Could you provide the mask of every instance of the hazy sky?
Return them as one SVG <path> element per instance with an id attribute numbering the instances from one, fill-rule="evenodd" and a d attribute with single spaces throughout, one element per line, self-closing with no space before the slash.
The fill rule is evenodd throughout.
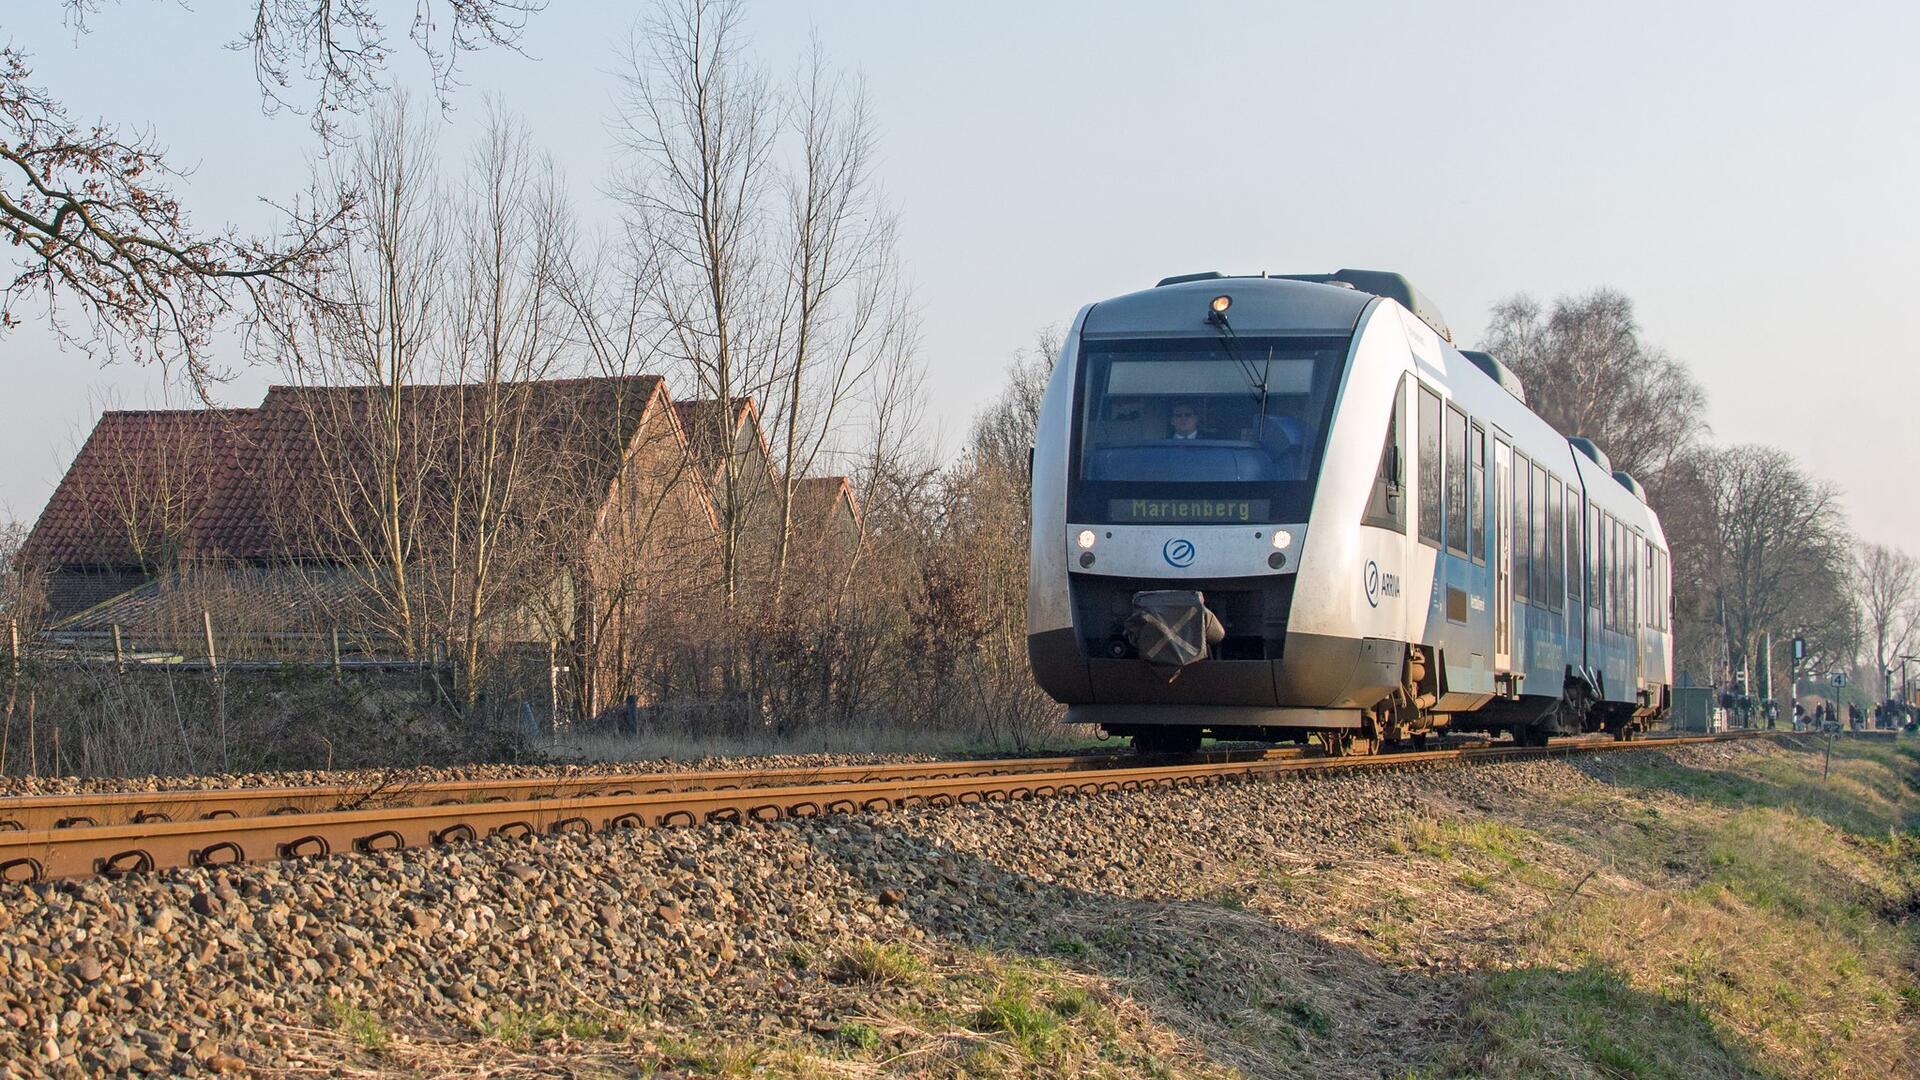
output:
<path id="1" fill-rule="evenodd" d="M 835 59 L 865 74 L 883 131 L 884 181 L 904 217 L 904 254 L 921 303 L 934 413 L 951 447 L 974 410 L 995 393 L 1010 354 L 1084 303 L 1192 270 L 1315 272 L 1350 267 L 1402 270 L 1441 306 L 1464 344 L 1476 340 L 1491 302 L 1522 289 L 1543 297 L 1611 285 L 1635 299 L 1648 337 L 1688 362 L 1707 390 L 1717 439 L 1779 444 L 1843 488 L 1862 535 L 1920 550 L 1920 504 L 1900 477 L 1920 462 L 1911 416 L 1920 397 L 1920 348 L 1902 320 L 1920 290 L 1920 148 L 1913 111 L 1920 102 L 1920 5 L 1481 3 L 911 3 L 759 0 L 750 17 L 755 50 L 784 71 L 815 29 Z M 62 26 L 55 0 L 13 0 L 0 39 L 31 51 L 36 76 L 79 115 L 151 127 L 179 162 L 196 166 L 184 192 L 201 225 L 267 223 L 257 199 L 298 189 L 312 142 L 302 116 L 262 116 L 248 56 L 221 48 L 241 30 L 240 4 L 132 0 L 106 6 L 85 38 Z M 612 160 L 610 76 L 638 5 L 558 0 L 531 22 L 524 53 L 469 56 L 443 145 L 461 150 L 488 92 L 525 117 L 564 167 L 590 218 L 608 214 L 597 192 Z M 31 325 L 0 340 L 0 509 L 35 516 L 103 399 L 134 407 L 162 400 L 155 372 L 96 366 Z M 227 388 L 233 403 L 252 404 L 268 378 L 251 373 Z"/>

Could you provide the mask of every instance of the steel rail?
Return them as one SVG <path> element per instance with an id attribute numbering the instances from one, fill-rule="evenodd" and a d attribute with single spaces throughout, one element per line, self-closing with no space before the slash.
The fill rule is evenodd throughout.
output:
<path id="1" fill-rule="evenodd" d="M 752 770 L 721 770 L 431 782 L 392 785 L 358 784 L 96 793 L 0 797 L 0 831 L 34 832 L 55 829 L 221 818 L 239 818 L 460 803 L 513 802 L 563 798 L 871 782 L 1106 768 L 1143 760 L 1129 753 L 937 762 L 913 762 Z M 1204 751 L 1180 761 L 1278 760 L 1302 755 L 1298 749 Z"/>
<path id="2" fill-rule="evenodd" d="M 1287 774 L 1374 771 L 1648 749 L 1752 737 L 1748 735 L 1709 735 L 1634 742 L 1564 743 L 1541 747 L 1500 746 L 1349 757 L 1276 759 L 802 785 L 567 797 L 502 803 L 472 803 L 173 822 L 152 821 L 117 825 L 0 833 L 0 879 L 19 882 L 357 852 L 364 853 L 482 839 L 590 832 L 624 827 L 661 828 L 712 822 L 772 821 L 834 814 L 1193 786 Z"/>

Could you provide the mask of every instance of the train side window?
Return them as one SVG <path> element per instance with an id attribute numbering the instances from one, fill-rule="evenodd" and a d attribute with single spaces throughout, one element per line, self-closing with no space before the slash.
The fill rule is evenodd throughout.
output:
<path id="1" fill-rule="evenodd" d="M 1469 455 L 1470 471 L 1467 487 L 1468 546 L 1475 564 L 1485 564 L 1487 555 L 1487 520 L 1485 430 L 1477 423 L 1472 426 L 1469 438 Z"/>
<path id="2" fill-rule="evenodd" d="M 1657 630 L 1662 628 L 1662 616 L 1659 598 L 1661 594 L 1662 580 L 1660 554 L 1657 549 L 1649 546 L 1648 619 L 1651 626 Z"/>
<path id="3" fill-rule="evenodd" d="M 1405 534 L 1405 496 L 1403 488 L 1403 448 L 1401 434 L 1405 427 L 1404 380 L 1396 386 L 1389 414 L 1387 431 L 1377 472 L 1361 524 L 1389 529 Z"/>
<path id="4" fill-rule="evenodd" d="M 1532 543 L 1530 558 L 1532 597 L 1536 606 L 1547 608 L 1549 595 L 1548 580 L 1548 518 L 1546 472 L 1537 462 L 1532 469 Z"/>
<path id="5" fill-rule="evenodd" d="M 1632 598 L 1632 628 L 1636 630 L 1644 624 L 1644 605 L 1641 590 L 1643 583 L 1641 554 L 1644 544 L 1640 537 L 1636 534 L 1630 538 L 1630 545 L 1633 555 L 1629 570 L 1630 576 L 1630 594 Z"/>
<path id="6" fill-rule="evenodd" d="M 1602 513 L 1598 522 L 1598 540 L 1601 556 L 1598 564 L 1603 605 L 1602 627 L 1608 630 L 1615 629 L 1617 606 L 1614 585 L 1614 569 L 1615 561 L 1613 524 L 1610 516 Z"/>
<path id="7" fill-rule="evenodd" d="M 1441 399 L 1432 391 L 1421 385 L 1418 398 L 1418 458 L 1419 478 L 1418 536 L 1421 541 L 1437 548 L 1441 546 L 1444 508 L 1442 467 Z"/>
<path id="8" fill-rule="evenodd" d="M 1618 547 L 1620 556 L 1619 585 L 1621 601 L 1621 616 L 1619 630 L 1624 633 L 1630 633 L 1633 629 L 1633 619 L 1634 613 L 1631 589 L 1632 573 L 1632 563 L 1631 536 L 1624 522 L 1616 525 L 1619 534 Z"/>
<path id="9" fill-rule="evenodd" d="M 1657 554 L 1651 543 L 1647 543 L 1643 550 L 1643 580 L 1642 584 L 1643 606 L 1642 612 L 1643 624 L 1653 629 L 1658 629 L 1659 622 L 1657 604 L 1655 600 L 1658 584 Z"/>
<path id="10" fill-rule="evenodd" d="M 1600 625 L 1605 627 L 1607 616 L 1607 546 L 1599 533 L 1599 507 L 1590 504 L 1586 509 L 1586 594 L 1589 603 L 1599 608 Z"/>
<path id="11" fill-rule="evenodd" d="M 1612 607 L 1615 613 L 1612 626 L 1616 632 L 1625 633 L 1628 627 L 1626 606 L 1627 600 L 1625 566 L 1627 559 L 1624 529 L 1618 520 L 1610 518 L 1611 548 L 1609 563 L 1611 571 Z"/>
<path id="12" fill-rule="evenodd" d="M 1449 550 L 1463 558 L 1469 554 L 1467 521 L 1468 515 L 1467 494 L 1467 419 L 1463 412 L 1449 404 L 1446 410 L 1445 452 L 1447 475 L 1446 495 L 1447 507 L 1446 543 Z"/>
<path id="13" fill-rule="evenodd" d="M 1652 555 L 1652 545 L 1643 539 L 1640 543 L 1641 557 L 1639 561 L 1641 578 L 1640 582 L 1641 624 L 1650 627 L 1654 625 L 1653 614 L 1652 589 L 1654 580 L 1651 561 Z"/>
<path id="14" fill-rule="evenodd" d="M 1582 551 L 1582 523 L 1584 519 L 1580 492 L 1570 483 L 1566 486 L 1565 525 L 1564 533 L 1568 563 L 1566 572 L 1568 593 L 1570 605 L 1578 605 L 1583 601 L 1584 562 Z"/>
<path id="15" fill-rule="evenodd" d="M 1512 576 L 1516 604 L 1528 603 L 1530 594 L 1530 557 L 1529 520 L 1530 464 L 1527 458 L 1516 449 L 1513 455 L 1511 520 Z"/>
<path id="16" fill-rule="evenodd" d="M 1565 558 L 1564 489 L 1560 478 L 1548 474 L 1548 518 L 1546 534 L 1547 538 L 1549 573 L 1547 594 L 1549 608 L 1557 613 L 1563 609 L 1566 590 L 1565 581 Z"/>
<path id="17" fill-rule="evenodd" d="M 1673 626 L 1671 562 L 1670 552 L 1661 552 L 1661 590 L 1658 600 L 1660 605 L 1662 628 L 1670 632 Z"/>
<path id="18" fill-rule="evenodd" d="M 1604 599 L 1603 627 L 1608 630 L 1614 629 L 1617 605 L 1613 585 L 1613 538 L 1611 518 L 1603 514 L 1600 523 L 1600 540 L 1603 557 L 1601 561 L 1601 582 Z"/>
<path id="19" fill-rule="evenodd" d="M 1650 625 L 1649 614 L 1650 607 L 1646 595 L 1650 582 L 1647 559 L 1651 548 L 1637 535 L 1634 540 L 1636 583 L 1635 591 L 1636 607 L 1636 626 L 1643 627 Z"/>
<path id="20" fill-rule="evenodd" d="M 1671 598 L 1672 594 L 1671 577 L 1671 562 L 1669 553 L 1663 551 L 1660 555 L 1660 590 L 1657 600 L 1660 610 L 1661 625 L 1663 630 L 1671 630 L 1672 626 Z"/>

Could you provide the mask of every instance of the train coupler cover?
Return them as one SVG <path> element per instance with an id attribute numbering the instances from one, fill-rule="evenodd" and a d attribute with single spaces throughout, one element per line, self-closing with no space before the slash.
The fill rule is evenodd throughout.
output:
<path id="1" fill-rule="evenodd" d="M 1206 607 L 1203 592 L 1192 590 L 1157 590 L 1134 593 L 1132 610 L 1126 622 L 1126 637 L 1141 656 L 1171 681 L 1185 666 L 1208 657 L 1211 646 L 1218 644 L 1225 636 L 1221 621 Z"/>

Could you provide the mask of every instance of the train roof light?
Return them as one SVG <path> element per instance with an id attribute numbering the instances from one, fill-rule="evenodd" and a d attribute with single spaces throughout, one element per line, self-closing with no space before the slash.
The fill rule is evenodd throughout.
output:
<path id="1" fill-rule="evenodd" d="M 1226 295 L 1221 295 L 1214 297 L 1210 303 L 1210 310 L 1216 314 L 1224 314 L 1229 308 L 1231 304 L 1231 297 Z"/>

